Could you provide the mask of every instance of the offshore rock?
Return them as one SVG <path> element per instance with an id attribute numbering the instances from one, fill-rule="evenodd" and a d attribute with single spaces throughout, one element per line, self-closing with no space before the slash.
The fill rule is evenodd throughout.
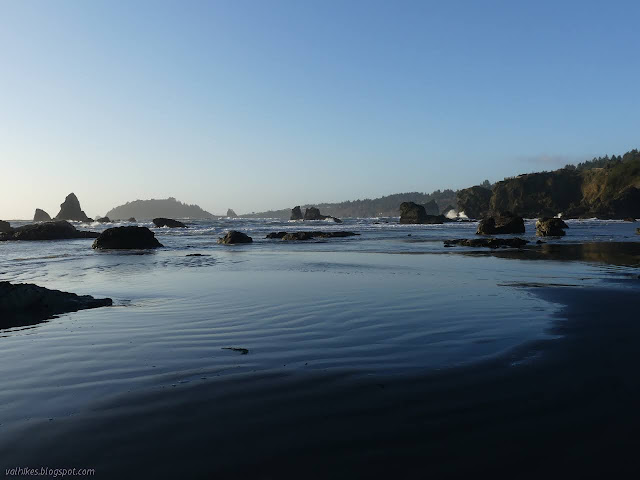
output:
<path id="1" fill-rule="evenodd" d="M 323 220 L 332 219 L 336 223 L 341 223 L 343 221 L 338 218 L 330 216 L 322 215 L 319 209 L 315 207 L 310 207 L 305 210 L 304 220 Z"/>
<path id="2" fill-rule="evenodd" d="M 217 243 L 222 244 L 238 244 L 251 243 L 253 242 L 252 238 L 247 235 L 243 233 L 238 231 L 231 230 L 223 237 L 218 239 Z"/>
<path id="3" fill-rule="evenodd" d="M 563 220 L 559 218 L 552 218 L 544 217 L 537 220 L 536 225 L 536 236 L 564 236 L 565 234 L 564 229 L 569 228 L 567 224 Z"/>
<path id="4" fill-rule="evenodd" d="M 160 228 L 165 226 L 171 228 L 188 228 L 185 224 L 179 221 L 173 219 L 165 218 L 159 217 L 161 218 L 154 218 L 152 221 L 156 227 Z"/>
<path id="5" fill-rule="evenodd" d="M 301 220 L 303 219 L 303 215 L 300 206 L 295 206 L 291 211 L 290 220 Z"/>
<path id="6" fill-rule="evenodd" d="M 74 193 L 70 193 L 66 198 L 64 202 L 60 206 L 61 210 L 56 217 L 56 220 L 66 220 L 86 222 L 89 221 L 89 217 L 82 210 L 78 199 Z"/>
<path id="7" fill-rule="evenodd" d="M 99 235 L 93 243 L 92 248 L 97 249 L 155 249 L 163 246 L 155 237 L 154 233 L 146 227 L 130 226 L 121 226 L 107 229 Z"/>
<path id="8" fill-rule="evenodd" d="M 36 208 L 33 220 L 35 222 L 40 222 L 51 221 L 51 218 L 49 214 L 45 211 L 41 209 L 37 208 Z"/>
<path id="9" fill-rule="evenodd" d="M 445 218 L 444 215 L 428 215 L 424 206 L 411 202 L 403 202 L 400 206 L 400 223 L 405 224 L 441 224 L 445 222 Z"/>
<path id="10" fill-rule="evenodd" d="M 76 239 L 81 238 L 97 238 L 100 233 L 94 232 L 77 230 L 73 225 L 66 221 L 54 221 L 26 225 L 14 229 L 9 233 L 0 235 L 0 240 L 23 240 L 27 241 L 44 240 Z"/>
<path id="11" fill-rule="evenodd" d="M 517 234 L 524 233 L 525 231 L 524 221 L 522 217 L 516 216 L 508 212 L 501 215 L 486 218 L 480 221 L 476 233 L 482 235 L 505 234 Z"/>

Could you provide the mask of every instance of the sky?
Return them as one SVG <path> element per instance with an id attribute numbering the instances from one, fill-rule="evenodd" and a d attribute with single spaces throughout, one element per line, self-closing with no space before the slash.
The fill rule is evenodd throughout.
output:
<path id="1" fill-rule="evenodd" d="M 640 146 L 640 36 L 637 31 L 640 2 L 478 1 L 233 0 L 229 1 L 66 1 L 0 0 L 0 219 L 31 218 L 36 207 L 55 215 L 68 192 L 75 192 L 88 216 L 94 217 L 130 200 L 173 197 L 222 215 L 229 207 L 240 213 L 286 208 L 301 204 L 373 198 L 392 193 L 466 187 L 526 172 L 553 169 L 600 155 L 622 153 Z"/>

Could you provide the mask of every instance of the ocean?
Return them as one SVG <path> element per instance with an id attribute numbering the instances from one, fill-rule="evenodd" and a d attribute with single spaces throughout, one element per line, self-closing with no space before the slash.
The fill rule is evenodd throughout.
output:
<path id="1" fill-rule="evenodd" d="M 567 309 L 614 295 L 637 299 L 640 236 L 635 233 L 638 223 L 592 220 L 568 220 L 567 236 L 536 245 L 534 220 L 527 220 L 524 238 L 531 241 L 526 252 L 443 246 L 446 239 L 474 237 L 476 222 L 447 223 L 442 225 L 400 225 L 397 218 L 345 219 L 344 224 L 253 219 L 190 220 L 188 229 L 152 228 L 164 249 L 136 252 L 92 250 L 90 239 L 35 242 L 0 242 L 0 280 L 35 284 L 49 288 L 114 299 L 114 306 L 61 315 L 33 325 L 0 329 L 0 467 L 16 465 L 90 467 L 106 477 L 140 477 L 144 471 L 168 478 L 185 468 L 192 475 L 246 473 L 258 478 L 281 478 L 298 471 L 303 476 L 381 474 L 375 461 L 388 453 L 393 472 L 421 473 L 424 442 L 439 424 L 460 416 L 460 402 L 476 398 L 490 383 L 486 373 L 471 381 L 469 375 L 479 369 L 518 379 L 553 356 L 554 347 L 571 336 L 560 326 L 567 322 Z M 307 230 L 351 230 L 360 236 L 295 242 L 265 239 L 267 232 Z M 254 237 L 252 245 L 218 245 L 216 239 L 232 228 Z M 96 232 L 122 224 L 76 225 Z M 635 396 L 638 386 L 635 379 L 630 388 Z"/>

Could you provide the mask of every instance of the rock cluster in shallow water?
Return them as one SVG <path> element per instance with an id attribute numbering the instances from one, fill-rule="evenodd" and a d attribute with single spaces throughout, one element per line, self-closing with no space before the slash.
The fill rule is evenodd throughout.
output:
<path id="1" fill-rule="evenodd" d="M 53 240 L 87 238 L 97 238 L 99 233 L 87 231 L 77 230 L 73 225 L 66 221 L 61 220 L 59 221 L 45 222 L 25 225 L 14 229 L 10 232 L 4 234 L 0 234 L 0 240 L 9 241 L 9 240 L 20 241 Z"/>

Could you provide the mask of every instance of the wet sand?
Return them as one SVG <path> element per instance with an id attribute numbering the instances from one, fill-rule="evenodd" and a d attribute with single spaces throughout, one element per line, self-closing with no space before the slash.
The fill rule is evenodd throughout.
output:
<path id="1" fill-rule="evenodd" d="M 513 478 L 622 477 L 637 471 L 636 438 L 640 423 L 640 380 L 638 376 L 640 329 L 640 279 L 631 279 L 603 287 L 536 287 L 529 290 L 549 302 L 563 305 L 552 325 L 555 338 L 528 343 L 498 358 L 468 366 L 419 375 L 365 375 L 357 371 L 309 372 L 271 371 L 267 373 L 246 373 L 168 388 L 111 397 L 74 416 L 7 428 L 0 439 L 0 464 L 5 468 L 24 465 L 96 468 L 97 478 L 399 478 L 410 475 L 419 478 L 476 478 L 488 475 Z"/>
<path id="2" fill-rule="evenodd" d="M 474 255 L 489 255 L 501 258 L 524 260 L 549 260 L 565 262 L 575 262 L 604 263 L 610 265 L 640 267 L 640 242 L 583 242 L 579 243 L 555 243 L 531 244 L 518 249 L 512 249 L 472 250 L 465 247 L 452 249 L 451 253 Z"/>

